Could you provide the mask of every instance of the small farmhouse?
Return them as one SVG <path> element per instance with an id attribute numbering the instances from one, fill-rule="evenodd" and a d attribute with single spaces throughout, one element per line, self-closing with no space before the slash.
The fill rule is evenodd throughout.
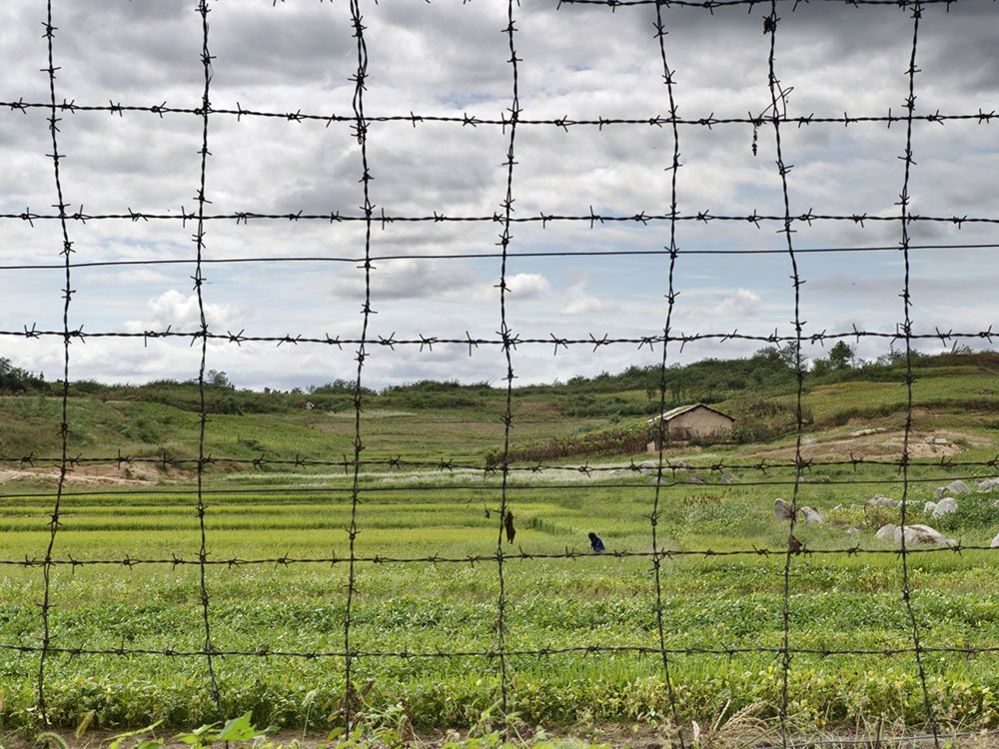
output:
<path id="1" fill-rule="evenodd" d="M 660 420 L 666 421 L 668 438 L 672 441 L 710 440 L 727 438 L 736 420 L 728 415 L 702 403 L 677 407 L 647 421 L 652 439 L 648 444 L 648 451 L 653 452 L 658 450 L 658 427 Z"/>

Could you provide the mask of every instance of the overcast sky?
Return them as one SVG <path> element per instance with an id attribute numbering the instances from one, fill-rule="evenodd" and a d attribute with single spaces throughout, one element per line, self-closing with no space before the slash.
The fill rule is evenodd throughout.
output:
<path id="1" fill-rule="evenodd" d="M 364 109 L 369 116 L 401 114 L 501 117 L 512 101 L 505 0 L 361 1 L 369 60 Z M 651 8 L 590 6 L 528 0 L 515 9 L 523 118 L 651 118 L 669 111 Z M 350 116 L 357 56 L 346 0 L 210 1 L 211 106 Z M 56 97 L 81 104 L 200 105 L 202 31 L 194 0 L 54 0 Z M 782 2 L 775 63 L 791 117 L 903 114 L 912 36 L 911 11 L 829 2 L 798 5 Z M 349 124 L 213 115 L 208 123 L 207 212 L 359 212 L 362 199 L 360 153 Z M 404 257 L 375 263 L 370 336 L 494 337 L 499 327 L 499 259 L 413 259 L 410 254 L 494 254 L 501 224 L 472 222 L 376 225 L 370 252 Z M 515 215 L 667 212 L 673 139 L 670 127 L 520 125 L 516 138 Z M 199 179 L 201 118 L 188 114 L 65 113 L 58 134 L 65 200 L 88 213 L 192 211 Z M 508 262 L 508 323 L 520 337 L 648 336 L 662 331 L 668 262 L 662 255 L 593 257 L 514 257 Z M 367 136 L 371 201 L 388 215 L 491 216 L 505 197 L 507 132 L 497 125 L 375 123 Z M 204 297 L 210 329 L 255 335 L 358 336 L 364 273 L 352 263 L 207 264 Z M 758 115 L 769 105 L 767 38 L 760 7 L 664 9 L 678 114 L 690 118 Z M 792 213 L 895 215 L 903 178 L 904 123 L 781 127 Z M 787 254 L 682 256 L 676 262 L 674 332 L 793 333 L 793 293 Z M 964 114 L 999 109 L 999 5 L 988 0 L 925 8 L 919 35 L 916 113 Z M 759 129 L 756 156 L 751 125 L 680 126 L 679 210 L 685 214 L 783 214 L 772 126 Z M 999 124 L 970 121 L 913 125 L 912 213 L 920 215 L 999 217 Z M 70 327 L 90 331 L 197 330 L 192 264 L 73 269 Z M 893 331 L 901 315 L 902 255 L 896 252 L 801 255 L 804 333 L 861 329 Z M 912 251 L 913 317 L 917 331 L 999 329 L 997 249 Z M 255 220 L 207 222 L 204 257 L 363 256 L 363 224 Z M 210 344 L 207 367 L 226 370 L 237 385 L 291 387 L 354 377 L 353 351 L 321 345 L 225 344 Z M 45 109 L 0 110 L 0 213 L 50 213 L 56 200 Z M 71 377 L 119 381 L 196 377 L 201 349 L 184 340 L 90 340 L 72 345 Z M 193 224 L 112 220 L 68 223 L 76 262 L 194 258 Z M 0 7 L 1 101 L 48 102 L 44 0 L 6 0 Z M 505 370 L 501 349 L 438 345 L 431 350 L 373 347 L 363 375 L 371 386 L 428 378 L 500 382 Z M 669 238 L 669 222 L 605 224 L 515 224 L 510 252 L 662 250 Z M 626 345 L 572 348 L 553 357 L 551 345 L 523 345 L 512 353 L 519 385 L 659 361 L 662 352 Z M 0 269 L 0 330 L 61 329 L 63 271 Z M 682 250 L 784 247 L 777 223 L 680 221 L 676 239 Z M 0 219 L 0 265 L 61 263 L 59 222 Z M 899 222 L 796 224 L 795 247 L 897 245 Z M 60 339 L 0 336 L 0 354 L 54 379 L 63 369 Z M 920 223 L 911 226 L 913 244 L 999 243 L 999 226 Z M 669 361 L 747 354 L 759 346 L 729 341 L 673 347 Z M 861 343 L 858 352 L 871 358 L 888 349 L 885 340 Z"/>

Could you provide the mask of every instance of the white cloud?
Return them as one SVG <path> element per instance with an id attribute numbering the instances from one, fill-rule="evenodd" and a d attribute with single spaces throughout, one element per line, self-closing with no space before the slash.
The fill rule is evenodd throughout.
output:
<path id="1" fill-rule="evenodd" d="M 760 295 L 751 290 L 740 288 L 733 294 L 725 298 L 718 304 L 712 308 L 712 313 L 717 316 L 722 317 L 738 318 L 756 316 L 761 312 L 763 301 Z"/>
<path id="2" fill-rule="evenodd" d="M 375 262 L 370 274 L 371 293 L 373 299 L 407 299 L 445 296 L 469 290 L 476 284 L 475 276 L 466 266 L 456 261 L 442 261 L 410 259 L 398 259 Z M 331 290 L 334 296 L 342 297 L 363 298 L 365 293 L 365 277 L 363 269 L 358 269 L 352 275 L 334 279 Z"/>
<path id="3" fill-rule="evenodd" d="M 562 308 L 563 314 L 576 315 L 582 315 L 600 313 L 608 313 L 620 311 L 621 307 L 618 303 L 612 300 L 599 298 L 586 292 L 586 283 L 585 278 L 578 283 L 570 287 L 568 293 L 568 300 Z"/>
<path id="4" fill-rule="evenodd" d="M 550 283 L 545 276 L 537 273 L 520 273 L 507 276 L 506 281 L 508 291 L 518 299 L 522 300 L 536 298 L 549 293 L 551 289 Z"/>
<path id="5" fill-rule="evenodd" d="M 200 310 L 196 293 L 187 295 L 175 289 L 171 289 L 147 301 L 148 316 L 142 321 L 130 320 L 125 323 L 125 329 L 130 332 L 139 332 L 148 330 L 161 331 L 169 327 L 173 330 L 187 332 L 199 330 L 201 324 Z M 231 305 L 206 302 L 203 304 L 206 320 L 210 330 L 217 332 L 228 330 L 246 313 Z"/>

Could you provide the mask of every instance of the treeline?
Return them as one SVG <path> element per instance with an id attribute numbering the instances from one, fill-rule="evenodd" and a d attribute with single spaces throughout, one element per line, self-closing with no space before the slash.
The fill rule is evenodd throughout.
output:
<path id="1" fill-rule="evenodd" d="M 551 415 L 578 418 L 608 419 L 611 423 L 654 414 L 659 409 L 662 385 L 665 381 L 665 407 L 694 402 L 716 403 L 737 396 L 772 395 L 792 391 L 796 381 L 796 358 L 794 346 L 768 346 L 743 359 L 707 359 L 689 364 L 668 366 L 663 380 L 660 366 L 632 366 L 619 373 L 573 378 L 565 382 L 515 388 L 514 398 L 542 402 Z M 334 412 L 354 409 L 355 381 L 340 378 L 321 385 L 285 390 L 265 388 L 261 391 L 236 388 L 225 371 L 209 370 L 205 379 L 204 398 L 207 412 L 224 414 L 279 413 L 311 408 Z M 377 390 L 362 387 L 361 395 L 369 407 L 404 410 L 497 409 L 497 402 L 505 397 L 505 388 L 484 382 L 464 384 L 453 381 L 424 380 Z M 841 341 L 829 348 L 828 355 L 805 362 L 807 387 L 854 379 L 902 381 L 906 365 L 904 352 L 892 352 L 870 362 L 857 358 L 849 345 Z M 160 403 L 187 410 L 200 411 L 201 395 L 198 381 L 162 379 L 138 385 L 110 385 L 91 380 L 71 381 L 70 395 L 107 400 L 134 400 Z M 8 358 L 0 358 L 0 394 L 61 396 L 62 381 L 49 381 L 13 364 Z M 977 366 L 985 371 L 999 373 L 999 353 L 958 348 L 946 354 L 926 355 L 913 351 L 913 365 L 918 369 Z M 775 421 L 783 421 L 786 416 L 773 414 Z"/>
<path id="2" fill-rule="evenodd" d="M 46 390 L 48 386 L 42 374 L 36 375 L 22 368 L 13 365 L 11 361 L 7 358 L 0 357 L 0 393 L 10 394 L 21 393 L 38 392 Z"/>

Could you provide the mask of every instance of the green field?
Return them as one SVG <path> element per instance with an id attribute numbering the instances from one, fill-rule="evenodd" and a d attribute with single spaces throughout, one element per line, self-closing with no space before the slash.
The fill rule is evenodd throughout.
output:
<path id="1" fill-rule="evenodd" d="M 497 623 L 499 580 L 497 560 L 402 564 L 384 558 L 495 556 L 500 529 L 499 473 L 372 467 L 362 470 L 356 520 L 356 590 L 351 609 L 354 683 L 363 695 L 361 710 L 378 713 L 399 704 L 420 730 L 474 725 L 498 709 L 500 674 Z M 255 724 L 329 729 L 341 723 L 344 679 L 342 653 L 349 555 L 350 477 L 334 467 L 258 468 L 239 461 L 210 467 L 206 477 L 208 559 L 337 558 L 335 563 L 209 565 L 206 580 L 213 647 L 223 651 L 293 651 L 301 656 L 228 655 L 214 659 L 226 715 L 252 710 Z M 719 651 L 671 656 L 670 669 L 680 720 L 709 722 L 748 707 L 772 729 L 781 693 L 780 654 L 732 650 L 781 647 L 786 525 L 773 519 L 774 497 L 791 498 L 790 469 L 707 468 L 718 462 L 788 461 L 794 438 L 786 434 L 764 443 L 669 449 L 667 457 L 705 468 L 677 474 L 682 483 L 662 489 L 658 530 L 661 546 L 669 551 L 771 549 L 770 555 L 676 556 L 663 560 L 661 575 L 665 647 Z M 508 559 L 504 563 L 506 648 L 510 651 L 618 646 L 657 649 L 656 582 L 650 557 L 613 554 L 650 551 L 655 478 L 627 467 L 649 455 L 566 456 L 566 471 L 512 472 L 507 500 L 518 534 L 506 554 L 585 552 L 587 531 L 598 531 L 611 553 L 570 559 Z M 941 724 L 951 729 L 999 728 L 999 651 L 969 655 L 936 649 L 999 647 L 999 554 L 968 550 L 912 554 L 907 561 L 931 702 Z M 54 567 L 51 580 L 52 646 L 59 648 L 196 651 L 204 646 L 198 565 L 120 564 Z M 201 541 L 190 470 L 103 466 L 77 469 L 64 497 L 53 556 L 59 560 L 196 559 Z M 917 385 L 909 516 L 969 545 L 988 545 L 999 529 L 998 491 L 963 494 L 957 514 L 935 521 L 922 514 L 923 502 L 951 478 L 995 476 L 995 468 L 941 465 L 941 460 L 986 461 L 998 451 L 995 360 L 924 368 Z M 521 722 L 563 729 L 608 724 L 666 725 L 671 719 L 661 655 L 628 651 L 508 656 L 510 710 Z M 216 719 L 203 656 L 55 654 L 46 662 L 46 698 L 54 724 L 73 727 L 92 710 L 100 727 L 139 726 L 159 719 L 185 727 Z M 791 557 L 790 648 L 812 651 L 910 649 L 912 632 L 902 596 L 902 562 L 895 553 L 806 554 Z M 845 655 L 795 652 L 789 680 L 789 720 L 796 733 L 852 731 L 880 721 L 893 730 L 926 728 L 923 696 L 913 653 Z M 409 410 L 375 395 L 362 423 L 368 458 L 481 461 L 502 440 L 502 393 L 485 393 L 475 405 Z M 905 392 L 897 381 L 855 380 L 810 385 L 804 402 L 813 415 L 805 431 L 805 457 L 898 459 Z M 895 545 L 873 539 L 879 525 L 898 520 L 898 510 L 864 506 L 877 492 L 899 499 L 903 487 L 896 467 L 817 466 L 805 472 L 797 501 L 822 510 L 827 522 L 795 530 L 808 552 L 852 547 L 889 552 Z M 197 413 L 163 403 L 78 396 L 71 399 L 71 454 L 196 455 Z M 320 409 L 272 414 L 211 414 L 207 446 L 216 456 L 342 457 L 354 436 L 350 412 Z M 0 518 L 3 560 L 43 559 L 54 495 L 50 468 L 9 463 Z M 41 641 L 42 566 L 5 565 L 0 580 L 0 644 L 36 647 Z M 609 427 L 606 416 L 565 416 L 556 394 L 526 389 L 514 399 L 514 446 L 528 447 Z M 39 653 L 6 648 L 0 655 L 0 713 L 4 728 L 35 726 Z M 52 454 L 43 441 L 59 410 L 57 398 L 24 395 L 0 397 L 0 408 L 20 437 L 5 436 L 4 450 Z M 751 401 L 787 402 L 786 388 L 748 395 L 733 393 L 718 402 L 734 410 Z M 646 391 L 595 392 L 593 402 L 648 404 Z M 948 441 L 939 455 L 926 445 L 933 434 Z M 570 467 L 583 464 L 620 470 L 583 473 Z M 472 651 L 467 657 L 435 657 L 442 651 Z M 855 437 L 862 427 L 885 430 Z"/>

